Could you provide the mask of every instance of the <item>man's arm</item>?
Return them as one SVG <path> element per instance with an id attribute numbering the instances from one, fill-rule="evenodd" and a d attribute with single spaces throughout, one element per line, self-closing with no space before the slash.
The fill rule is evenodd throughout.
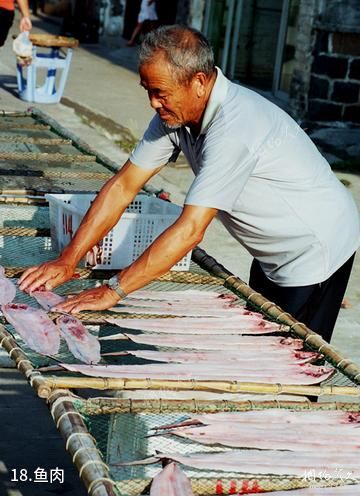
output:
<path id="1" fill-rule="evenodd" d="M 187 205 L 178 220 L 158 237 L 136 261 L 120 273 L 119 281 L 125 293 L 129 293 L 144 286 L 167 271 L 201 241 L 208 226 L 218 211 L 212 208 L 191 206 Z M 65 312 L 75 313 L 85 310 L 100 310 L 109 308 L 115 304 L 119 299 L 116 293 L 106 285 L 101 287 L 85 291 L 61 304 L 57 305 L 56 309 Z"/>
<path id="2" fill-rule="evenodd" d="M 32 23 L 31 23 L 29 7 L 28 0 L 17 0 L 18 5 L 21 13 L 20 27 L 20 31 L 30 31 L 32 28 Z"/>
<path id="3" fill-rule="evenodd" d="M 148 170 L 137 167 L 128 160 L 121 170 L 103 186 L 90 208 L 84 217 L 72 241 L 64 250 L 58 259 L 29 269 L 19 279 L 20 289 L 31 292 L 45 285 L 46 289 L 52 289 L 70 278 L 79 262 L 87 252 L 91 248 L 106 235 L 109 231 L 118 221 L 126 208 L 147 181 L 161 169 Z"/>

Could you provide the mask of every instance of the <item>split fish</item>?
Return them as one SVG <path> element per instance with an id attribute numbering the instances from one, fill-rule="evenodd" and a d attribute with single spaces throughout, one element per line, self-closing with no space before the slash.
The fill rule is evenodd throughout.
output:
<path id="1" fill-rule="evenodd" d="M 262 318 L 245 315 L 236 315 L 228 314 L 227 316 L 219 317 L 191 317 L 164 319 L 166 318 L 137 319 L 114 318 L 110 317 L 106 319 L 109 323 L 114 324 L 122 328 L 133 329 L 140 329 L 144 331 L 159 332 L 170 334 L 251 334 L 265 334 L 288 330 L 287 326 L 280 326 L 279 324 L 267 321 Z M 152 310 L 149 314 L 160 313 Z M 133 311 L 127 313 L 135 313 Z"/>
<path id="2" fill-rule="evenodd" d="M 35 298 L 38 303 L 44 310 L 49 311 L 58 304 L 59 304 L 66 300 L 66 298 L 59 295 L 51 291 L 43 291 L 40 290 L 36 291 L 32 291 L 31 296 Z"/>
<path id="3" fill-rule="evenodd" d="M 205 350 L 235 350 L 241 352 L 248 347 L 252 347 L 252 351 L 258 354 L 261 352 L 288 350 L 301 350 L 304 342 L 300 339 L 296 339 L 288 337 L 263 337 L 236 335 L 230 335 L 225 338 L 220 335 L 201 335 L 193 334 L 187 335 L 175 334 L 171 335 L 151 333 L 153 334 L 136 334 L 120 333 L 115 335 L 103 336 L 100 340 L 119 340 L 128 339 L 136 343 L 162 347 Z"/>
<path id="4" fill-rule="evenodd" d="M 5 273 L 5 269 L 1 266 L 0 267 L 0 306 L 5 305 L 12 302 L 14 299 L 16 295 L 16 287 L 12 281 L 6 277 Z"/>
<path id="5" fill-rule="evenodd" d="M 80 320 L 73 316 L 65 314 L 57 318 L 56 322 L 62 335 L 65 339 L 69 349 L 73 355 L 81 361 L 88 364 L 93 363 L 98 363 L 100 360 L 100 344 L 97 338 L 90 333 L 81 322 Z"/>
<path id="6" fill-rule="evenodd" d="M 243 370 L 237 371 L 235 367 L 231 364 L 214 364 L 211 368 L 206 364 L 167 364 L 129 365 L 95 366 L 73 365 L 62 363 L 61 366 L 70 371 L 79 372 L 85 375 L 97 377 L 122 378 L 164 380 L 178 380 L 231 381 L 258 382 L 293 384 L 315 384 L 323 381 L 327 379 L 334 373 L 334 369 L 330 368 L 313 366 L 309 363 L 302 366 L 291 366 L 287 370 L 271 371 L 266 371 L 266 375 L 262 370 Z"/>
<path id="7" fill-rule="evenodd" d="M 177 301 L 185 303 L 191 303 L 205 301 L 234 301 L 238 298 L 232 294 L 223 294 L 216 292 L 210 291 L 192 290 L 170 291 L 137 290 L 131 294 L 131 298 L 139 299 L 163 301 L 173 302 Z"/>
<path id="8" fill-rule="evenodd" d="M 40 309 L 36 309 L 25 304 L 16 304 L 10 303 L 2 306 L 2 311 L 6 319 L 14 328 L 28 346 L 33 350 L 41 354 L 48 355 L 54 355 L 58 353 L 60 345 L 60 337 L 58 329 L 56 326 L 44 311 Z"/>
<path id="9" fill-rule="evenodd" d="M 150 490 L 150 496 L 194 496 L 192 490 L 190 481 L 178 464 L 172 462 L 167 464 L 161 472 L 154 477 Z"/>
<path id="10" fill-rule="evenodd" d="M 122 352 L 143 359 L 171 363 L 189 363 L 208 362 L 210 366 L 212 363 L 219 362 L 223 363 L 230 362 L 239 362 L 246 368 L 259 368 L 259 358 L 258 353 L 241 351 L 222 352 L 210 351 L 168 351 L 144 350 L 130 350 Z M 267 369 L 272 363 L 274 367 L 281 367 L 282 365 L 311 363 L 319 359 L 321 355 L 316 352 L 294 351 L 287 355 L 283 356 L 280 362 L 275 355 L 269 353 L 261 357 L 261 362 L 263 369 L 266 365 Z"/>

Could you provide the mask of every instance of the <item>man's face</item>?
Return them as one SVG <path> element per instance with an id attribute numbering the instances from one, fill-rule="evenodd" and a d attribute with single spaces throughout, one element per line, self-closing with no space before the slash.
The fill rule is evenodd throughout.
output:
<path id="1" fill-rule="evenodd" d="M 197 88 L 196 77 L 188 83 L 178 84 L 173 76 L 169 65 L 162 56 L 158 56 L 152 62 L 142 65 L 139 70 L 141 82 L 140 83 L 148 93 L 151 106 L 157 112 L 164 123 L 171 128 L 178 128 L 184 125 L 189 125 L 197 123 L 202 114 L 202 110 L 199 107 L 199 101 Z"/>

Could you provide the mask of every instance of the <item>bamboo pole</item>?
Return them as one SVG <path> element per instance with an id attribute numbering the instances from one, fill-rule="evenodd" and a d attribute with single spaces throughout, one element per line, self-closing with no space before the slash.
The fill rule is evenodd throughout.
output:
<path id="1" fill-rule="evenodd" d="M 94 438 L 90 435 L 82 417 L 74 407 L 67 391 L 56 391 L 49 399 L 50 408 L 55 423 L 66 443 L 66 448 L 72 458 L 87 489 L 91 496 L 115 496 L 114 482 L 109 475 L 109 468 L 103 461 L 94 441 Z"/>
<path id="2" fill-rule="evenodd" d="M 304 324 L 299 322 L 289 314 L 285 312 L 278 306 L 271 302 L 255 291 L 243 281 L 239 278 L 235 276 L 216 261 L 203 250 L 196 248 L 193 252 L 193 259 L 203 268 L 215 276 L 224 279 L 224 286 L 230 289 L 260 309 L 264 315 L 273 319 L 282 324 L 286 325 L 311 348 L 323 354 L 327 360 L 335 365 L 339 370 L 356 384 L 360 386 L 360 366 L 345 357 L 318 334 L 310 329 Z"/>
<path id="3" fill-rule="evenodd" d="M 56 152 L 52 153 L 44 152 L 28 152 L 0 152 L 0 160 L 7 161 L 18 161 L 55 162 L 64 163 L 87 162 L 93 162 L 96 158 L 96 156 L 92 155 L 79 154 L 75 155 L 60 153 Z"/>
<path id="4" fill-rule="evenodd" d="M 245 411 L 279 409 L 286 409 L 300 411 L 332 411 L 336 410 L 341 411 L 360 412 L 360 403 L 345 403 L 335 402 L 311 403 L 308 399 L 306 402 L 281 400 L 281 399 L 263 401 L 259 400 L 209 400 L 187 399 L 183 400 L 169 399 L 128 399 L 109 397 L 97 397 L 86 399 L 79 398 L 74 401 L 75 408 L 82 413 L 89 415 L 96 415 L 120 413 L 130 413 L 134 414 L 139 413 L 164 414 L 175 413 L 207 413 Z"/>
<path id="5" fill-rule="evenodd" d="M 7 117 L 31 117 L 31 115 L 29 111 L 13 111 L 1 109 L 0 112 L 0 116 Z"/>
<path id="6" fill-rule="evenodd" d="M 172 282 L 188 284 L 196 284 L 223 285 L 223 280 L 217 277 L 181 271 L 170 271 L 165 274 L 157 278 L 156 281 L 163 282 Z M 116 270 L 96 270 L 81 268 L 75 270 L 80 279 L 109 279 L 112 275 L 122 271 Z M 19 277 L 28 267 L 5 267 L 5 273 L 7 277 Z"/>
<path id="7" fill-rule="evenodd" d="M 27 136 L 20 136 L 4 135 L 0 137 L 0 143 L 12 143 L 31 144 L 47 146 L 71 145 L 71 140 L 60 138 L 46 138 Z"/>
<path id="8" fill-rule="evenodd" d="M 78 377 L 57 376 L 46 377 L 38 390 L 38 395 L 46 399 L 49 395 L 49 391 L 56 389 L 88 388 L 102 390 L 174 390 L 224 392 L 233 393 L 290 394 L 311 396 L 328 395 L 347 395 L 356 397 L 360 397 L 360 389 L 356 387 L 327 385 L 313 386 L 260 383 L 229 381 L 208 381 L 180 380 L 155 380 L 145 378 L 141 379 Z"/>
<path id="9" fill-rule="evenodd" d="M 16 129 L 20 129 L 39 130 L 50 130 L 50 126 L 49 125 L 39 124 L 27 123 L 29 124 L 17 124 L 14 122 L 10 122 L 12 123 L 0 123 L 0 131 L 8 131 Z"/>
<path id="10" fill-rule="evenodd" d="M 42 206 L 46 204 L 47 202 L 44 197 L 45 196 L 41 196 L 40 197 L 41 193 L 38 193 L 39 196 L 28 197 L 18 196 L 10 196 L 16 193 L 11 193 L 11 195 L 1 196 L 0 199 L 0 204 L 12 204 L 17 205 L 19 204 L 24 205 L 22 204 L 29 205 L 37 205 Z"/>
<path id="11" fill-rule="evenodd" d="M 21 237 L 25 236 L 34 237 L 50 237 L 50 230 L 46 228 L 12 227 L 0 227 L 0 236 L 17 236 Z"/>

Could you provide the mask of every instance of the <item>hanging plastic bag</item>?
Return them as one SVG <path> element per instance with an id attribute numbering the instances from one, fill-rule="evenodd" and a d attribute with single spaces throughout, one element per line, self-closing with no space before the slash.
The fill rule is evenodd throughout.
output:
<path id="1" fill-rule="evenodd" d="M 32 53 L 33 47 L 32 43 L 29 38 L 29 31 L 24 31 L 19 34 L 13 41 L 13 49 L 16 55 L 18 63 L 21 65 L 27 65 L 31 64 L 32 58 Z"/>

